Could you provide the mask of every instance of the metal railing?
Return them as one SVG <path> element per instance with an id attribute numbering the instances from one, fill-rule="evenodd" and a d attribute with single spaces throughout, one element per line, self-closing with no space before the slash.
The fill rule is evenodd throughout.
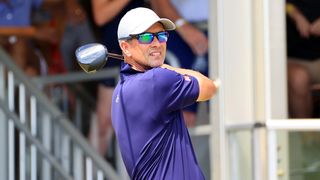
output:
<path id="1" fill-rule="evenodd" d="M 260 169 L 266 168 L 268 179 L 273 180 L 281 179 L 278 177 L 281 176 L 278 165 L 279 157 L 278 146 L 278 142 L 277 131 L 293 132 L 297 132 L 320 131 L 320 120 L 316 119 L 271 119 L 273 120 L 268 120 L 264 123 L 254 122 L 231 124 L 226 125 L 226 130 L 228 141 L 230 162 L 232 162 L 230 169 L 230 173 L 232 173 L 232 177 L 239 177 L 237 169 L 241 169 L 236 165 L 241 164 L 237 160 L 239 145 L 242 142 L 238 142 L 234 135 L 235 133 L 244 132 L 250 132 L 251 141 L 251 161 L 252 179 L 260 179 L 264 177 Z M 259 135 L 259 130 L 264 129 L 266 133 L 267 150 L 268 164 L 264 164 L 260 159 L 260 155 L 261 135 Z M 307 167 L 303 169 L 295 170 L 289 169 L 289 176 L 293 175 L 295 172 L 290 171 L 299 171 L 299 173 L 305 173 L 308 169 Z"/>
<path id="2" fill-rule="evenodd" d="M 106 178 L 111 179 L 120 179 L 118 175 L 112 167 L 91 147 L 83 136 L 74 126 L 71 122 L 43 93 L 34 82 L 30 81 L 19 68 L 17 68 L 8 55 L 0 48 L 0 123 L 6 127 L 4 132 L 5 136 L 0 140 L 7 144 L 5 151 L 0 151 L 0 157 L 3 160 L 0 165 L 1 168 L 5 169 L 4 173 L 0 179 L 6 179 L 11 180 L 18 179 L 22 180 L 27 179 L 44 179 L 48 180 L 53 179 L 102 179 Z M 66 76 L 61 75 L 61 78 L 67 80 Z M 50 78 L 43 81 L 50 82 Z"/>

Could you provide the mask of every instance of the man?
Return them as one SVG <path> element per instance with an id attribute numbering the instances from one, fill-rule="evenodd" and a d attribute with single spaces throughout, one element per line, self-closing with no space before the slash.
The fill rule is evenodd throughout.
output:
<path id="1" fill-rule="evenodd" d="M 174 68 L 163 63 L 165 58 L 168 35 L 167 30 L 174 30 L 175 26 L 169 19 L 159 18 L 152 10 L 145 8 L 135 8 L 124 15 L 121 20 L 118 27 L 118 34 L 119 44 L 122 50 L 125 60 L 120 73 L 120 80 L 114 91 L 112 102 L 112 120 L 115 133 L 119 143 L 121 153 L 128 173 L 131 179 L 180 179 L 189 180 L 205 179 L 196 159 L 187 129 L 183 119 L 182 110 L 185 106 L 189 105 L 197 101 L 205 101 L 210 99 L 215 93 L 218 87 L 218 83 L 211 80 L 198 72 L 186 69 Z"/>

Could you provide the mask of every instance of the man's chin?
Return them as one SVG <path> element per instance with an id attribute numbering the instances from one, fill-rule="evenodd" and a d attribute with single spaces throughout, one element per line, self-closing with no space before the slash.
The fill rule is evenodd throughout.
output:
<path id="1" fill-rule="evenodd" d="M 152 67 L 160 67 L 162 64 L 163 66 L 164 60 L 153 60 L 151 64 Z"/>
<path id="2" fill-rule="evenodd" d="M 152 65 L 153 68 L 159 67 L 163 65 L 163 63 L 160 63 Z"/>

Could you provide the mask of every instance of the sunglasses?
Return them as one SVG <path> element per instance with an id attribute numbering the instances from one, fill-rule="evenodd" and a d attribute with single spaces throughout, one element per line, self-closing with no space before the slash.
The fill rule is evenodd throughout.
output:
<path id="1" fill-rule="evenodd" d="M 133 39 L 137 39 L 140 44 L 149 44 L 153 41 L 155 36 L 156 36 L 159 42 L 162 43 L 167 42 L 169 35 L 170 34 L 166 31 L 160 31 L 162 32 L 153 33 L 147 32 L 135 35 L 130 35 L 130 37 L 124 38 L 119 39 L 121 40 L 128 39 L 126 40 Z"/>

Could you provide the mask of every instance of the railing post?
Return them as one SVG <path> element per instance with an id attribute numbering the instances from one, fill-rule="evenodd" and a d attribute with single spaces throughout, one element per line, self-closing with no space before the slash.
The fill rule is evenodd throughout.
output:
<path id="1" fill-rule="evenodd" d="M 52 153 L 51 140 L 51 126 L 52 126 L 50 117 L 49 113 L 45 113 L 45 112 L 43 113 L 42 122 L 42 142 L 44 146 L 47 151 Z M 47 159 L 43 159 L 42 162 L 42 179 L 51 180 L 52 177 L 50 164 Z"/>
<path id="2" fill-rule="evenodd" d="M 35 138 L 37 135 L 37 102 L 35 97 L 33 95 L 30 99 L 30 108 L 31 106 L 30 114 L 31 112 L 30 121 L 30 125 L 31 133 Z M 32 144 L 31 147 L 31 180 L 36 180 L 37 178 L 37 158 L 37 150 L 35 146 L 35 145 Z"/>
<path id="3" fill-rule="evenodd" d="M 9 172 L 8 177 L 9 180 L 15 180 L 15 152 L 15 139 L 14 124 L 12 119 L 11 118 L 8 122 L 8 169 L 9 167 L 8 172 Z M 8 106 L 10 111 L 14 112 L 14 105 L 15 107 L 14 100 L 15 102 L 14 95 L 14 77 L 13 72 L 9 72 L 8 75 Z"/>
<path id="4" fill-rule="evenodd" d="M 83 169 L 84 168 L 83 163 L 84 165 L 83 153 L 82 153 L 80 148 L 76 145 L 74 145 L 73 150 L 73 161 L 74 167 L 73 165 L 74 179 L 76 180 L 80 180 L 84 179 L 84 178 L 83 174 L 84 175 L 83 171 L 76 173 L 79 169 Z"/>
<path id="5" fill-rule="evenodd" d="M 89 180 L 93 180 L 93 168 L 92 159 L 88 157 L 86 157 L 86 179 Z"/>
<path id="6" fill-rule="evenodd" d="M 20 174 L 19 172 L 20 178 L 20 180 L 26 180 L 26 140 L 25 135 L 23 132 L 19 132 L 19 168 Z M 24 125 L 26 124 L 26 97 L 25 86 L 22 84 L 20 84 L 19 87 L 19 114 L 21 123 Z"/>
<path id="7" fill-rule="evenodd" d="M 278 160 L 277 154 L 277 150 L 276 152 L 277 146 L 276 131 L 274 130 L 268 130 L 268 179 L 271 180 L 277 180 L 277 158 Z"/>
<path id="8" fill-rule="evenodd" d="M 71 147 L 70 148 L 71 144 L 71 140 L 69 136 L 65 133 L 62 133 L 61 139 L 62 143 L 61 141 L 62 146 L 61 151 L 61 159 L 62 157 L 61 161 L 63 162 L 61 162 L 63 167 L 69 174 L 71 173 L 71 169 L 70 165 L 71 157 L 70 151 Z"/>
<path id="9" fill-rule="evenodd" d="M 7 148 L 0 148 L 0 179 L 8 179 L 7 173 L 8 171 L 7 167 L 8 167 L 7 153 Z M 8 136 L 7 135 L 7 128 L 8 126 L 7 121 L 4 113 L 1 108 L 0 110 L 0 143 L 3 144 L 8 144 L 7 141 Z M 6 89 L 5 88 L 5 76 L 4 67 L 0 62 L 0 99 L 4 101 Z"/>

